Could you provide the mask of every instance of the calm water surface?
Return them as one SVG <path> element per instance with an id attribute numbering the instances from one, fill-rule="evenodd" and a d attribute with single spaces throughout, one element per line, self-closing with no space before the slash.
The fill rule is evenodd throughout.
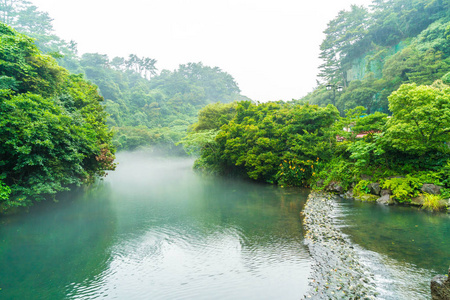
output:
<path id="1" fill-rule="evenodd" d="M 69 194 L 58 203 L 43 203 L 24 214 L 0 218 L 0 299 L 259 299 L 301 299 L 307 288 L 310 269 L 310 257 L 303 243 L 303 235 L 299 213 L 306 200 L 308 190 L 286 189 L 238 181 L 200 177 L 192 171 L 192 160 L 183 159 L 175 160 L 155 159 L 141 153 L 121 153 L 118 158 L 119 167 L 97 186 L 87 190 Z M 445 274 L 450 263 L 450 215 L 434 214 L 401 207 L 387 207 L 343 200 L 336 203 L 336 221 L 353 242 L 361 255 L 363 263 L 369 266 L 375 275 L 381 299 L 429 299 L 429 281 L 435 274 Z"/>
<path id="2" fill-rule="evenodd" d="M 261 299 L 299 299 L 306 292 L 310 267 L 309 255 L 303 244 L 303 235 L 299 213 L 306 199 L 307 191 L 285 189 L 230 180 L 203 178 L 192 171 L 192 160 L 175 160 L 153 159 L 139 153 L 129 154 L 123 153 L 118 157 L 119 165 L 116 172 L 111 172 L 102 184 L 88 191 L 68 195 L 64 201 L 40 205 L 26 214 L 0 219 L 0 299 Z"/>

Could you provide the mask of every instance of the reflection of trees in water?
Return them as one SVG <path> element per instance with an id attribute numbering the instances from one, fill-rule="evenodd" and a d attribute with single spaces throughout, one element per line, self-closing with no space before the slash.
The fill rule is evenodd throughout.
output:
<path id="1" fill-rule="evenodd" d="M 439 273 L 445 273 L 448 269 L 450 253 L 450 216 L 445 214 L 434 214 L 429 212 L 417 210 L 410 207 L 382 207 L 365 203 L 356 203 L 349 206 L 344 218 L 345 224 L 349 224 L 351 227 L 345 227 L 344 231 L 350 235 L 353 241 L 367 249 L 384 254 L 400 262 L 412 263 L 420 268 L 437 271 Z"/>
<path id="2" fill-rule="evenodd" d="M 107 200 L 108 189 L 105 185 L 101 185 L 86 192 L 75 192 L 65 195 L 65 199 L 58 203 L 42 204 L 31 209 L 30 213 L 4 219 L 0 232 L 1 249 L 0 254 L 0 288 L 2 288 L 0 296 L 6 299 L 63 299 L 70 290 L 70 285 L 75 283 L 92 281 L 107 268 L 110 257 L 110 250 L 114 237 L 116 220 Z"/>
<path id="3" fill-rule="evenodd" d="M 278 187 L 260 184 L 224 180 L 223 182 L 213 181 L 210 184 L 205 186 L 202 197 L 202 211 L 208 215 L 201 216 L 205 226 L 215 226 L 220 225 L 224 227 L 230 226 L 239 229 L 245 238 L 243 242 L 247 246 L 265 246 L 273 244 L 275 241 L 284 242 L 300 241 L 302 238 L 302 229 L 300 216 L 300 212 L 306 200 L 308 194 L 308 190 L 296 189 L 282 189 Z"/>

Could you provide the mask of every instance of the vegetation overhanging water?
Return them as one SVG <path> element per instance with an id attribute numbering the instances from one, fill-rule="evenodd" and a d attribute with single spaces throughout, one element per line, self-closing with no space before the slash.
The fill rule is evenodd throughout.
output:
<path id="1" fill-rule="evenodd" d="M 205 178 L 195 174 L 191 169 L 193 161 L 188 159 L 155 159 L 140 153 L 120 153 L 118 169 L 97 186 L 87 190 L 68 194 L 67 198 L 57 203 L 46 203 L 32 209 L 28 214 L 1 218 L 0 295 L 7 299 L 42 297 L 46 299 L 88 299 L 102 296 L 162 299 L 209 299 L 213 294 L 216 299 L 276 299 L 297 299 L 307 291 L 310 274 L 310 258 L 303 242 L 303 231 L 299 214 L 306 200 L 308 190 L 284 188 L 225 179 Z M 400 207 L 388 207 L 350 201 L 337 202 L 338 210 L 335 221 L 358 247 L 360 256 L 367 262 L 376 260 L 382 268 L 370 264 L 387 299 L 401 299 L 400 295 L 413 295 L 418 299 L 427 299 L 429 295 L 428 283 L 433 275 L 445 272 L 450 246 L 448 238 L 450 229 L 449 215 L 414 211 Z"/>

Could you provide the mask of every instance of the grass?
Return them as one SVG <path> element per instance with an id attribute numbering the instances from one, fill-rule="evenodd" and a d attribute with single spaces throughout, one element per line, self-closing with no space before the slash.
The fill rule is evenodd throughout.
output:
<path id="1" fill-rule="evenodd" d="M 422 208 L 434 211 L 438 211 L 444 208 L 440 202 L 440 200 L 443 198 L 439 195 L 428 194 L 424 194 L 425 197 L 424 202 Z"/>

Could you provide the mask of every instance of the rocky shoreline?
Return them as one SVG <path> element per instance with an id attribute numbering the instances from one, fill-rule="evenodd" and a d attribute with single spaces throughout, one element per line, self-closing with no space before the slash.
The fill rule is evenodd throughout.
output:
<path id="1" fill-rule="evenodd" d="M 304 217 L 304 227 L 306 231 L 305 242 L 308 247 L 313 260 L 312 267 L 312 273 L 310 279 L 310 288 L 308 292 L 303 298 L 308 299 L 376 299 L 377 295 L 374 278 L 374 275 L 365 267 L 360 262 L 358 255 L 350 242 L 333 222 L 332 217 L 334 206 L 333 195 L 313 192 L 309 195 L 308 200 L 302 213 Z"/>
<path id="2" fill-rule="evenodd" d="M 326 186 L 323 187 L 323 181 L 317 183 L 317 186 L 322 188 L 326 192 L 338 195 L 344 198 L 354 200 L 369 202 L 374 202 L 385 205 L 400 205 L 416 207 L 425 208 L 426 195 L 440 195 L 442 187 L 432 184 L 423 184 L 420 189 L 420 194 L 408 200 L 401 203 L 393 195 L 393 191 L 389 189 L 382 189 L 382 188 L 379 182 L 373 182 L 367 185 L 367 193 L 359 194 L 355 192 L 353 187 L 351 187 L 346 191 L 339 182 L 333 181 Z M 436 204 L 435 210 L 450 213 L 450 199 L 444 199 L 439 200 Z M 369 179 L 372 177 L 365 177 L 363 180 Z"/>

